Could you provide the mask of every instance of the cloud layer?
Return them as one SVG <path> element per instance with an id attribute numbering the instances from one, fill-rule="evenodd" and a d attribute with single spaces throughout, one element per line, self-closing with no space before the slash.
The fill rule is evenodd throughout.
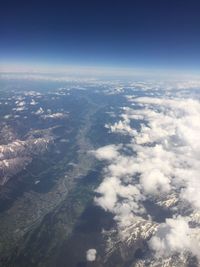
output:
<path id="1" fill-rule="evenodd" d="M 170 219 L 166 219 L 166 222 L 158 226 L 156 235 L 150 240 L 149 245 L 152 249 L 156 251 L 156 255 L 164 256 L 166 251 L 170 254 L 183 251 L 189 251 L 198 257 L 197 248 L 200 250 L 200 243 L 197 238 L 191 237 L 193 232 L 190 228 L 189 223 L 194 212 L 200 212 L 200 200 L 199 196 L 200 186 L 200 140 L 198 136 L 200 131 L 200 104 L 199 100 L 191 98 L 185 98 L 181 96 L 173 96 L 171 95 L 156 97 L 138 97 L 126 96 L 128 103 L 126 107 L 122 107 L 119 121 L 112 124 L 106 124 L 105 127 L 112 133 L 128 135 L 131 137 L 131 142 L 124 144 L 114 144 L 99 148 L 94 153 L 98 159 L 108 161 L 104 170 L 104 179 L 100 185 L 96 190 L 100 195 L 95 198 L 95 202 L 103 208 L 113 213 L 120 229 L 120 227 L 129 226 L 133 221 L 135 216 L 147 215 L 144 205 L 144 200 L 153 199 L 158 203 L 164 203 L 172 208 L 175 217 Z M 180 207 L 190 206 L 190 219 L 182 216 Z M 175 198 L 176 201 L 169 202 L 170 197 Z"/>

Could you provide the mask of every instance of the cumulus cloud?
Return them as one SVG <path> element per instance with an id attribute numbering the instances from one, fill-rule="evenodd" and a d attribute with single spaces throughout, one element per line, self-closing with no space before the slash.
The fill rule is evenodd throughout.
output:
<path id="1" fill-rule="evenodd" d="M 130 157 L 118 155 L 118 162 L 114 161 L 108 168 L 112 175 L 126 175 L 128 173 L 133 175 L 138 172 L 140 173 L 140 184 L 146 193 L 168 192 L 174 187 L 179 188 L 184 183 L 185 187 L 181 189 L 180 197 L 184 198 L 197 207 L 200 207 L 200 201 L 192 196 L 195 190 L 200 188 L 200 181 L 199 177 L 200 169 L 200 142 L 198 136 L 200 129 L 200 105 L 198 101 L 194 100 L 189 100 L 150 98 L 136 98 L 137 102 L 147 104 L 146 109 L 131 111 L 127 108 L 126 110 L 132 119 L 139 119 L 147 122 L 146 124 L 142 124 L 140 130 L 135 133 L 133 137 L 132 142 L 129 146 L 137 155 L 134 159 Z M 127 169 L 124 165 L 129 166 L 129 172 Z M 129 129 L 126 134 L 130 134 Z M 190 109 L 187 108 L 189 105 Z"/>
<path id="2" fill-rule="evenodd" d="M 152 237 L 149 242 L 149 246 L 156 252 L 156 257 L 160 257 L 164 256 L 165 257 L 169 256 L 175 252 L 183 253 L 187 251 L 191 252 L 198 257 L 200 257 L 199 246 L 200 245 L 198 241 L 193 237 L 191 228 L 189 228 L 188 223 L 184 218 L 180 217 L 176 218 L 170 219 L 166 219 L 166 220 L 167 221 L 159 226 L 155 236 Z"/>
<path id="3" fill-rule="evenodd" d="M 124 207 L 129 213 L 132 211 L 138 211 L 139 207 L 137 202 L 141 197 L 140 192 L 138 188 L 131 184 L 127 185 L 123 185 L 121 181 L 116 177 L 108 177 L 110 178 L 105 178 L 103 182 L 101 184 L 96 191 L 100 194 L 101 194 L 101 196 L 97 198 L 95 198 L 96 203 L 97 203 L 106 210 L 113 212 L 114 211 L 118 216 L 121 211 L 124 215 Z M 118 201 L 118 198 L 123 198 L 124 200 L 119 205 Z"/>
<path id="4" fill-rule="evenodd" d="M 96 190 L 99 194 L 95 199 L 96 203 L 106 210 L 110 211 L 114 214 L 119 226 L 124 225 L 131 225 L 134 216 L 145 212 L 143 201 L 153 197 L 157 202 L 167 200 L 169 195 L 176 195 L 178 200 L 177 205 L 190 205 L 191 212 L 195 211 L 200 212 L 200 200 L 199 196 L 200 184 L 200 141 L 199 137 L 200 127 L 200 103 L 198 99 L 179 97 L 181 96 L 165 96 L 167 95 L 153 97 L 149 96 L 134 98 L 126 97 L 127 101 L 131 101 L 131 106 L 123 107 L 120 116 L 120 120 L 112 124 L 107 124 L 104 126 L 114 133 L 129 135 L 132 139 L 129 143 L 117 145 L 111 145 L 97 149 L 94 155 L 100 160 L 107 160 L 108 162 L 104 169 L 104 178 L 102 182 Z M 151 248 L 156 251 L 157 255 L 166 255 L 165 251 L 171 253 L 185 251 L 189 251 L 198 256 L 196 250 L 200 249 L 200 243 L 193 237 L 191 238 L 192 231 L 186 219 L 181 217 L 181 210 L 177 207 L 173 210 L 176 211 L 177 218 L 167 219 L 165 223 L 160 225 L 156 234 L 149 243 Z M 132 150 L 132 155 L 125 153 L 126 149 Z M 140 126 L 134 127 L 139 124 Z"/>
<path id="5" fill-rule="evenodd" d="M 109 145 L 102 147 L 96 150 L 94 153 L 97 159 L 102 160 L 112 160 L 118 157 L 119 153 L 118 150 L 119 146 L 112 145 Z"/>
<path id="6" fill-rule="evenodd" d="M 96 249 L 92 248 L 93 249 L 89 249 L 86 253 L 86 257 L 87 261 L 88 261 L 92 262 L 96 260 L 96 256 L 97 252 Z"/>
<path id="7" fill-rule="evenodd" d="M 113 124 L 115 125 L 106 124 L 105 127 L 106 128 L 110 129 L 110 132 L 115 132 L 127 135 L 131 135 L 136 133 L 136 131 L 130 127 L 129 123 L 131 122 L 128 120 L 120 120 L 119 122 L 115 123 Z"/>

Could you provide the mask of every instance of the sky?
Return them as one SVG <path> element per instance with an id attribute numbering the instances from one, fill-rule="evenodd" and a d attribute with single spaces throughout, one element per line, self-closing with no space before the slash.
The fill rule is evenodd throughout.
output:
<path id="1" fill-rule="evenodd" d="M 58 1 L 32 0 L 26 1 L 2 0 L 0 12 L 0 57 L 1 65 L 14 63 L 21 64 L 47 64 L 90 66 L 102 66 L 126 68 L 169 69 L 200 70 L 200 1 L 196 0 L 122 0 L 109 1 L 101 0 L 92 1 L 86 0 L 65 1 L 57 0 Z"/>

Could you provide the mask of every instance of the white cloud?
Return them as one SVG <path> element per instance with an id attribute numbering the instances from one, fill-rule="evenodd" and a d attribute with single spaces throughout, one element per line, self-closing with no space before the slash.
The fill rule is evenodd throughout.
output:
<path id="1" fill-rule="evenodd" d="M 31 99 L 30 105 L 36 105 L 38 103 L 33 99 Z"/>
<path id="2" fill-rule="evenodd" d="M 92 262 L 96 260 L 96 256 L 97 252 L 96 249 L 92 249 L 94 248 L 90 249 L 86 252 L 86 257 L 87 261 L 88 261 Z"/>
<path id="3" fill-rule="evenodd" d="M 67 115 L 63 113 L 58 112 L 56 113 L 44 115 L 42 115 L 42 118 L 47 119 L 61 119 L 66 117 Z"/>
<path id="4" fill-rule="evenodd" d="M 22 107 L 26 105 L 26 102 L 24 101 L 15 101 L 17 102 L 17 106 L 20 107 Z"/>
<path id="5" fill-rule="evenodd" d="M 140 179 L 141 184 L 145 192 L 150 194 L 154 194 L 158 193 L 159 194 L 165 192 L 169 192 L 170 188 L 170 179 L 159 170 L 155 169 L 154 169 L 149 172 L 148 171 L 144 171 Z"/>
<path id="6" fill-rule="evenodd" d="M 105 126 L 112 132 L 128 135 L 131 137 L 131 142 L 123 145 L 112 145 L 97 149 L 95 155 L 100 160 L 108 159 L 108 163 L 104 170 L 104 178 L 102 182 L 96 190 L 100 195 L 95 198 L 95 202 L 103 208 L 113 213 L 118 223 L 119 227 L 123 225 L 130 225 L 134 220 L 134 216 L 145 212 L 142 202 L 144 199 L 153 198 L 160 202 L 167 200 L 169 195 L 175 195 L 178 200 L 175 205 L 183 206 L 189 204 L 192 211 L 200 212 L 200 200 L 199 196 L 200 186 L 200 141 L 199 137 L 200 127 L 200 103 L 198 99 L 179 97 L 170 95 L 170 97 L 164 95 L 161 97 L 151 97 L 127 98 L 127 101 L 134 101 L 135 105 L 131 107 L 123 107 L 119 121 Z M 181 217 L 181 209 L 177 206 L 174 211 L 178 217 L 173 219 L 167 219 L 166 223 L 159 225 L 157 234 L 151 239 L 149 244 L 156 252 L 158 256 L 166 255 L 165 251 L 169 251 L 170 254 L 183 251 L 189 251 L 198 256 L 197 250 L 200 250 L 200 244 L 197 240 L 197 237 L 192 235 L 193 230 L 189 227 L 188 222 L 185 218 Z M 126 149 L 132 150 L 132 155 L 125 153 Z M 135 128 L 133 127 L 139 123 L 141 127 Z"/>
<path id="7" fill-rule="evenodd" d="M 44 112 L 43 108 L 41 107 L 34 113 L 37 115 L 43 114 Z"/>
<path id="8" fill-rule="evenodd" d="M 141 199 L 141 197 L 140 192 L 138 188 L 133 185 L 129 184 L 128 186 L 122 184 L 122 182 L 116 177 L 108 177 L 104 179 L 104 180 L 100 185 L 96 191 L 97 192 L 101 194 L 101 196 L 97 198 L 95 198 L 96 203 L 97 203 L 106 210 L 116 213 L 119 215 L 121 208 L 122 214 L 125 207 L 128 208 L 130 212 L 133 211 L 138 212 L 139 208 L 137 201 Z M 120 202 L 122 203 L 119 206 L 118 199 L 120 197 L 124 199 L 125 200 Z"/>
<path id="9" fill-rule="evenodd" d="M 189 228 L 188 223 L 184 218 L 180 217 L 176 218 L 170 219 L 166 219 L 166 223 L 164 223 L 159 226 L 155 236 L 152 237 L 149 242 L 149 246 L 156 252 L 156 257 L 165 257 L 169 256 L 175 252 L 183 253 L 187 251 L 191 252 L 198 257 L 200 256 L 200 252 L 199 249 L 200 245 L 198 241 L 193 237 L 191 228 Z"/>
<path id="10" fill-rule="evenodd" d="M 136 131 L 130 127 L 129 123 L 131 122 L 128 120 L 126 121 L 125 119 L 124 121 L 120 120 L 119 122 L 112 124 L 114 125 L 106 124 L 105 127 L 106 128 L 110 129 L 110 132 L 114 132 L 128 135 L 131 135 L 136 133 Z"/>
<path id="11" fill-rule="evenodd" d="M 97 159 L 102 160 L 113 160 L 113 159 L 118 157 L 119 154 L 117 150 L 118 150 L 119 146 L 112 145 L 109 145 L 102 147 L 96 150 L 94 153 Z"/>

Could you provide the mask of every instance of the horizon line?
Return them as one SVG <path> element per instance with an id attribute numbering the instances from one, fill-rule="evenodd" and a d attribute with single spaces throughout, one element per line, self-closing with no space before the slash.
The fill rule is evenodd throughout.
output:
<path id="1" fill-rule="evenodd" d="M 132 77 L 137 76 L 148 76 L 150 77 L 157 76 L 169 78 L 184 78 L 195 77 L 200 79 L 200 70 L 186 70 L 174 68 L 158 68 L 150 67 L 152 68 L 144 67 L 131 67 L 121 66 L 122 67 L 115 66 L 91 65 L 59 64 L 42 64 L 38 62 L 38 64 L 34 63 L 33 64 L 27 63 L 22 63 L 15 62 L 11 63 L 0 63 L 0 73 L 3 74 L 15 73 L 22 74 L 33 74 L 31 75 L 38 74 L 58 74 L 80 76 L 84 76 L 88 75 L 93 77 L 110 76 Z"/>

